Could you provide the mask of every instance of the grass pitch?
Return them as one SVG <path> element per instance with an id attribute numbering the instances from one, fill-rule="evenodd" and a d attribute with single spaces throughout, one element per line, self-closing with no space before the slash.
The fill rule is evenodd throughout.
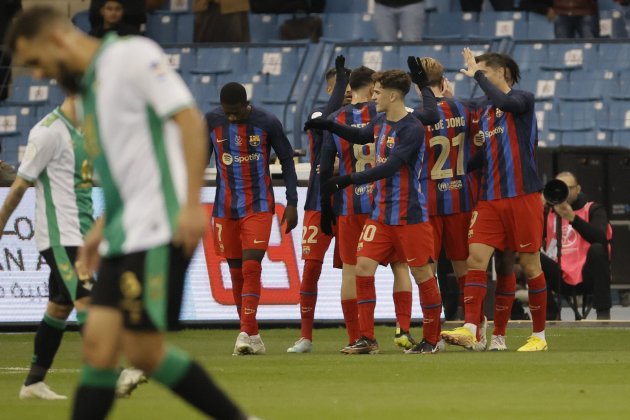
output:
<path id="1" fill-rule="evenodd" d="M 346 356 L 337 353 L 347 339 L 344 330 L 337 328 L 315 330 L 315 353 L 304 355 L 286 354 L 286 349 L 299 337 L 298 329 L 275 329 L 262 331 L 268 354 L 264 356 L 231 357 L 237 330 L 192 330 L 170 335 L 171 342 L 187 350 L 209 370 L 215 379 L 250 413 L 266 419 L 392 419 L 415 418 L 462 419 L 630 419 L 630 331 L 626 329 L 549 328 L 546 335 L 551 351 L 544 353 L 516 353 L 515 349 L 526 341 L 530 328 L 518 328 L 508 331 L 508 351 L 500 353 L 473 353 L 449 346 L 447 352 L 434 355 L 403 355 L 392 343 L 393 327 L 377 327 L 377 333 L 382 353 L 378 355 Z M 17 395 L 28 366 L 32 349 L 33 334 L 1 334 L 0 339 L 0 419 L 68 419 L 71 401 L 20 401 Z M 139 387 L 130 400 L 118 400 L 110 417 L 114 419 L 197 419 L 204 418 L 155 382 Z M 78 333 L 67 333 L 47 382 L 55 392 L 72 396 L 79 372 L 80 339 Z"/>

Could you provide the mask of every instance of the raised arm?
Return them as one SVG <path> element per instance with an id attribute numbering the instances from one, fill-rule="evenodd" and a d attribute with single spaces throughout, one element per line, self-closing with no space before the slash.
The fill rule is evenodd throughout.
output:
<path id="1" fill-rule="evenodd" d="M 343 139 L 351 143 L 364 145 L 374 142 L 374 123 L 372 122 L 363 127 L 353 127 L 338 123 L 330 119 L 325 119 L 320 117 L 306 121 L 304 128 L 305 130 L 314 129 L 326 130 L 338 135 Z"/>
<path id="2" fill-rule="evenodd" d="M 437 105 L 437 99 L 434 94 L 432 90 L 428 87 L 424 87 L 421 91 L 422 95 L 422 106 L 414 110 L 413 115 L 421 121 L 423 125 L 431 125 L 435 124 L 440 120 L 440 116 Z"/>
<path id="3" fill-rule="evenodd" d="M 518 114 L 527 112 L 529 110 L 534 106 L 533 97 L 529 97 L 524 93 L 512 91 L 508 94 L 505 93 L 491 83 L 479 69 L 474 73 L 474 77 L 483 91 L 487 95 L 494 106 L 506 112 L 510 112 Z"/>
<path id="4" fill-rule="evenodd" d="M 332 113 L 341 107 L 342 105 L 348 83 L 348 75 L 347 70 L 345 67 L 345 58 L 342 54 L 336 57 L 335 64 L 336 76 L 334 88 L 325 108 L 322 113 L 322 118 L 327 118 Z"/>

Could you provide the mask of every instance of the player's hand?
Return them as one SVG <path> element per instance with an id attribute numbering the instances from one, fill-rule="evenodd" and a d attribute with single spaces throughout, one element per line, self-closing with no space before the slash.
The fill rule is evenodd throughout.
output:
<path id="1" fill-rule="evenodd" d="M 465 69 L 461 69 L 460 72 L 469 77 L 474 77 L 475 73 L 480 69 L 475 59 L 475 57 L 470 48 L 466 47 L 463 51 L 463 55 L 465 64 L 467 68 Z"/>
<path id="2" fill-rule="evenodd" d="M 282 217 L 281 224 L 284 224 L 286 221 L 286 227 L 285 232 L 287 234 L 297 226 L 298 218 L 298 214 L 296 206 L 287 205 L 284 212 Z"/>
<path id="3" fill-rule="evenodd" d="M 321 209 L 320 225 L 322 232 L 327 235 L 332 236 L 333 234 L 333 230 L 332 226 L 336 224 L 336 216 L 332 208 L 330 201 L 330 196 L 322 198 Z"/>
<path id="4" fill-rule="evenodd" d="M 342 176 L 336 176 L 331 178 L 324 183 L 321 187 L 321 195 L 324 197 L 329 197 L 338 191 L 343 189 L 352 184 L 351 179 L 351 175 L 344 175 Z"/>
<path id="5" fill-rule="evenodd" d="M 338 74 L 346 70 L 345 67 L 345 57 L 342 55 L 338 55 L 335 60 L 335 69 Z"/>
<path id="6" fill-rule="evenodd" d="M 414 83 L 421 89 L 429 85 L 429 80 L 426 72 L 420 60 L 413 56 L 409 56 L 407 60 L 408 65 L 410 72 L 408 73 Z"/>
<path id="7" fill-rule="evenodd" d="M 100 264 L 100 256 L 98 252 L 98 248 L 103 238 L 103 219 L 98 219 L 85 237 L 83 246 L 79 248 L 75 265 L 75 270 L 81 275 L 87 272 L 96 272 Z"/>
<path id="8" fill-rule="evenodd" d="M 575 214 L 571 206 L 565 201 L 566 202 L 553 206 L 553 208 L 554 212 L 570 222 L 573 222 L 575 218 Z"/>
<path id="9" fill-rule="evenodd" d="M 208 216 L 201 204 L 187 204 L 181 208 L 178 218 L 175 232 L 173 236 L 173 244 L 182 248 L 186 256 L 191 257 L 203 235 L 207 227 L 208 221 Z"/>
<path id="10" fill-rule="evenodd" d="M 320 130 L 327 130 L 331 127 L 332 121 L 327 120 L 327 119 L 322 117 L 318 117 L 318 118 L 311 119 L 307 121 L 306 122 L 304 126 L 304 131 L 311 130 L 309 129 Z"/>

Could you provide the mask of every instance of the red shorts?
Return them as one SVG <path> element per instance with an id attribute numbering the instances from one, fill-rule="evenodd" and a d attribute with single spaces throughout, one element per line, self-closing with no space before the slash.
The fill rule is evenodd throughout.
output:
<path id="1" fill-rule="evenodd" d="M 238 219 L 223 218 L 213 217 L 213 228 L 215 247 L 215 253 L 220 256 L 230 259 L 242 259 L 242 250 L 254 249 L 267 250 L 272 224 L 272 213 L 268 212 L 257 213 Z"/>
<path id="2" fill-rule="evenodd" d="M 312 210 L 306 210 L 304 215 L 302 243 L 302 260 L 314 260 L 323 261 L 332 240 L 331 236 L 324 234 L 321 230 L 321 212 Z M 333 267 L 340 268 L 338 245 L 339 241 L 335 241 L 335 253 Z M 337 227 L 333 225 L 333 233 L 336 234 Z"/>
<path id="3" fill-rule="evenodd" d="M 432 262 L 433 248 L 432 228 L 429 222 L 407 225 L 388 225 L 372 220 L 367 220 L 357 248 L 357 256 L 369 258 L 378 262 L 387 261 L 396 261 L 399 257 L 401 262 L 405 262 L 412 267 L 420 267 Z"/>
<path id="4" fill-rule="evenodd" d="M 469 244 L 478 243 L 488 245 L 499 250 L 508 249 L 517 252 L 533 253 L 540 250 L 543 232 L 543 205 L 540 192 L 527 195 L 489 201 L 480 201 L 472 215 L 468 234 Z"/>
<path id="5" fill-rule="evenodd" d="M 430 216 L 429 221 L 433 229 L 434 249 L 433 260 L 437 261 L 443 245 L 445 250 L 447 258 L 452 261 L 459 261 L 468 259 L 468 230 L 472 212 L 468 212 L 449 215 Z"/>
<path id="6" fill-rule="evenodd" d="M 356 265 L 357 247 L 364 225 L 368 219 L 368 214 L 354 214 L 356 215 L 339 216 L 337 222 L 338 230 L 339 252 L 341 260 L 344 264 Z"/>

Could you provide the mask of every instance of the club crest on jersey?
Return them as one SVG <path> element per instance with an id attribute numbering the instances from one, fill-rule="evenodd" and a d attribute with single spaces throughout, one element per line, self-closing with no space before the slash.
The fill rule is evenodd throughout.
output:
<path id="1" fill-rule="evenodd" d="M 224 164 L 229 166 L 230 165 L 233 163 L 233 158 L 231 154 L 227 153 L 223 153 L 222 156 L 222 161 Z"/>
<path id="2" fill-rule="evenodd" d="M 357 246 L 357 252 L 361 251 L 363 248 L 363 242 L 359 242 Z"/>
<path id="3" fill-rule="evenodd" d="M 241 136 L 237 135 L 235 137 L 235 145 L 240 146 L 241 146 L 243 142 L 243 138 Z"/>
<path id="4" fill-rule="evenodd" d="M 304 245 L 302 248 L 302 253 L 305 255 L 309 255 L 311 250 L 310 247 L 311 246 Z"/>
<path id="5" fill-rule="evenodd" d="M 249 137 L 249 142 L 250 146 L 255 147 L 259 146 L 261 141 L 260 139 L 260 135 L 252 135 L 250 136 Z"/>
<path id="6" fill-rule="evenodd" d="M 500 118 L 502 117 L 504 113 L 501 109 L 497 108 L 496 107 L 495 114 L 496 118 Z"/>
<path id="7" fill-rule="evenodd" d="M 392 148 L 394 147 L 395 143 L 395 138 L 390 136 L 388 136 L 386 142 L 386 146 L 391 149 Z"/>

